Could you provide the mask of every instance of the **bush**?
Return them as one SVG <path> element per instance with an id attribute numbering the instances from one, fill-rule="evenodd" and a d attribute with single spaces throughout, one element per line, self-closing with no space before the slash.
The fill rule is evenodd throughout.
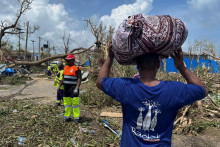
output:
<path id="1" fill-rule="evenodd" d="M 93 106 L 95 105 L 97 108 L 104 108 L 102 107 L 106 106 L 120 105 L 120 103 L 113 99 L 108 96 L 96 87 L 95 83 L 94 81 L 90 81 L 88 86 L 88 87 L 84 93 L 80 94 L 80 97 L 83 104 Z"/>
<path id="2" fill-rule="evenodd" d="M 42 69 L 38 67 L 32 66 L 31 68 L 30 66 L 30 71 L 33 73 L 43 73 L 43 69 Z"/>
<path id="3" fill-rule="evenodd" d="M 19 85 L 26 84 L 26 82 L 28 79 L 28 78 L 24 76 L 18 77 L 20 76 L 4 76 L 0 78 L 0 85 Z"/>

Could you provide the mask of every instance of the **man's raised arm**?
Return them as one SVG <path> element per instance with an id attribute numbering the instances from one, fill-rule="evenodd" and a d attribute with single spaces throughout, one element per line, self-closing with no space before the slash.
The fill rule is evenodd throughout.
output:
<path id="1" fill-rule="evenodd" d="M 208 92 L 204 84 L 195 74 L 185 67 L 183 60 L 183 53 L 181 49 L 180 52 L 176 53 L 174 57 L 173 55 L 174 63 L 176 67 L 187 82 L 189 84 L 193 84 L 202 86 L 205 90 L 205 96 L 209 95 L 208 94 Z"/>
<path id="2" fill-rule="evenodd" d="M 102 66 L 99 72 L 98 77 L 96 82 L 96 86 L 100 89 L 102 90 L 101 86 L 101 82 L 104 77 L 109 77 L 110 70 L 113 62 L 114 56 L 113 52 L 112 51 L 112 45 L 110 45 L 109 50 L 108 48 L 109 52 L 108 56 L 106 60 Z"/>

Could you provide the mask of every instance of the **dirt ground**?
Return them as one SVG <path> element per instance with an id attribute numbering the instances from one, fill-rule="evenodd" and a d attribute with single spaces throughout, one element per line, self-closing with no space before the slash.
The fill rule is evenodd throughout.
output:
<path id="1" fill-rule="evenodd" d="M 48 78 L 42 75 L 31 75 L 33 80 L 29 81 L 26 85 L 16 86 L 10 86 L 0 85 L 0 92 L 1 94 L 0 99 L 5 98 L 15 99 L 19 100 L 21 99 L 26 100 L 30 100 L 34 103 L 39 104 L 50 104 L 54 105 L 55 104 L 56 96 L 56 88 L 53 84 L 53 77 L 52 79 L 48 79 Z M 173 134 L 172 141 L 172 146 L 177 147 L 220 147 L 220 128 L 215 128 L 209 127 L 206 131 L 201 134 L 197 136 L 188 136 Z M 98 116 L 101 112 L 101 110 L 96 110 L 96 108 L 91 108 L 80 103 L 81 107 L 81 115 L 85 123 L 86 121 L 92 125 L 94 130 L 102 132 L 103 127 L 98 124 L 94 118 L 94 117 Z M 105 108 L 106 111 L 106 109 L 114 112 L 120 112 L 120 107 L 112 107 L 110 108 Z M 114 121 L 115 120 L 118 122 L 122 122 L 122 118 L 109 118 Z M 82 85 L 82 87 L 87 87 L 83 85 Z"/>
<path id="2" fill-rule="evenodd" d="M 32 79 L 33 84 L 30 85 L 23 90 L 21 94 L 15 96 L 14 99 L 35 99 L 36 103 L 42 104 L 46 104 L 55 102 L 56 96 L 56 92 L 57 88 L 54 86 L 53 85 L 54 79 L 49 79 L 46 77 L 38 77 L 35 75 L 32 76 L 33 81 Z"/>

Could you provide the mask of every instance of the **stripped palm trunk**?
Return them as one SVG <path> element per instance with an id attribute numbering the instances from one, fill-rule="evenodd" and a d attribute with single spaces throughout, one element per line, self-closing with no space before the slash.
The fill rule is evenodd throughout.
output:
<path id="1" fill-rule="evenodd" d="M 151 126 L 150 130 L 154 131 L 155 126 L 156 128 L 157 122 L 157 114 L 160 113 L 161 113 L 160 110 L 157 109 L 154 111 L 155 115 L 151 122 Z"/>
<path id="2" fill-rule="evenodd" d="M 143 130 L 146 131 L 147 130 L 148 132 L 150 127 L 151 121 L 151 111 L 152 105 L 149 104 L 149 106 L 148 104 L 149 108 L 146 116 L 143 123 Z"/>
<path id="3" fill-rule="evenodd" d="M 141 107 L 141 108 L 138 109 L 140 112 L 139 116 L 137 120 L 137 129 L 141 129 L 143 122 L 142 110 L 143 112 L 145 109 Z"/>

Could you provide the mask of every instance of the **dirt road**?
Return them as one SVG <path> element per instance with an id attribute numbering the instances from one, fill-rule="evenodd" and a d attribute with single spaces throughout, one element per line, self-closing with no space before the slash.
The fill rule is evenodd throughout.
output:
<path id="1" fill-rule="evenodd" d="M 14 98 L 17 99 L 32 99 L 34 98 L 37 103 L 45 104 L 48 103 L 55 103 L 56 99 L 56 91 L 57 89 L 54 85 L 53 87 L 54 79 L 49 79 L 45 77 L 38 77 L 35 75 L 33 75 L 32 77 L 33 81 L 32 79 L 33 84 L 30 85 L 23 90 L 21 94 L 15 96 Z"/>

